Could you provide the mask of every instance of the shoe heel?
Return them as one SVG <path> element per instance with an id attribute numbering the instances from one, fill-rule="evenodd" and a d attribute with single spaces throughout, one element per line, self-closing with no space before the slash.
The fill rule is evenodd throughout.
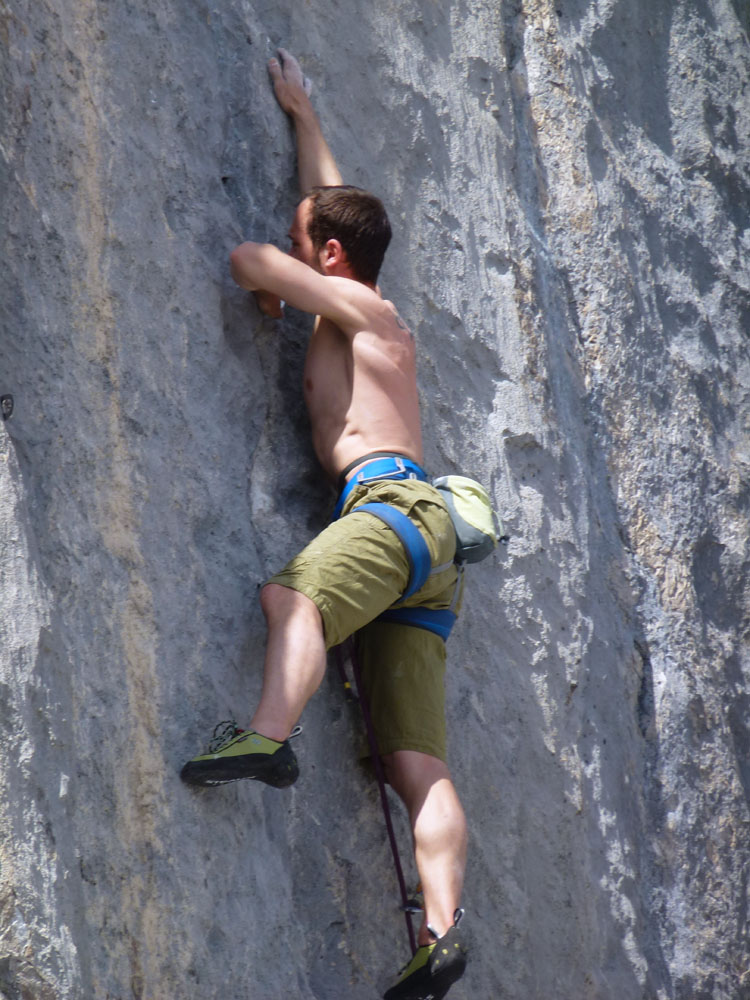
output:
<path id="1" fill-rule="evenodd" d="M 285 788 L 291 786 L 297 779 L 299 775 L 299 768 L 295 755 L 288 746 L 284 754 L 279 753 L 280 759 L 274 762 L 273 769 L 269 771 L 267 777 L 261 779 L 277 788 Z"/>

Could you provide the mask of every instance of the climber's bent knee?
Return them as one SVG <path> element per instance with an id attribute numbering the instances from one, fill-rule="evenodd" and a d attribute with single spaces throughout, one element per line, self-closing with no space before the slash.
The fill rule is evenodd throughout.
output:
<path id="1" fill-rule="evenodd" d="M 407 800 L 422 796 L 432 785 L 441 780 L 451 781 L 450 771 L 445 762 L 434 755 L 408 750 L 399 750 L 381 756 L 386 775 L 391 785 L 401 798 Z"/>
<path id="2" fill-rule="evenodd" d="M 329 525 L 278 573 L 271 577 L 264 591 L 274 584 L 304 595 L 314 603 L 322 617 L 327 648 L 337 645 L 396 601 L 402 592 L 408 577 L 408 562 L 401 543 L 391 529 L 374 517 L 363 514 L 358 517 L 347 517 Z"/>
<path id="3" fill-rule="evenodd" d="M 307 619 L 309 624 L 322 631 L 323 627 L 320 613 L 314 601 L 299 591 L 277 584 L 269 583 L 263 587 L 260 597 L 261 607 L 268 625 L 272 626 L 295 618 L 297 620 Z"/>

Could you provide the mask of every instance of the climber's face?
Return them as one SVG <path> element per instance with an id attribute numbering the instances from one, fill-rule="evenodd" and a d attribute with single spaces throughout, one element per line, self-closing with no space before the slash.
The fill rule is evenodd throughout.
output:
<path id="1" fill-rule="evenodd" d="M 291 244 L 289 255 L 315 269 L 320 272 L 319 254 L 314 247 L 308 231 L 311 212 L 311 204 L 309 199 L 304 199 L 298 206 L 288 234 Z"/>

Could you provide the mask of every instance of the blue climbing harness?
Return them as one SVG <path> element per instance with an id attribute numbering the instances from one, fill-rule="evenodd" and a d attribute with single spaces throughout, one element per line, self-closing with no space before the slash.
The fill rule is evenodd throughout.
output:
<path id="1" fill-rule="evenodd" d="M 350 493 L 357 485 L 369 485 L 375 482 L 385 480 L 400 480 L 413 479 L 428 482 L 428 475 L 417 463 L 405 456 L 394 454 L 369 461 L 343 486 L 331 519 L 333 521 L 337 520 Z M 352 466 L 348 466 L 342 475 L 346 475 Z M 362 456 L 366 459 L 370 456 Z"/>
<path id="2" fill-rule="evenodd" d="M 381 613 L 377 620 L 418 627 L 434 633 L 446 642 L 457 619 L 456 613 L 449 609 L 434 609 L 418 607 L 410 608 L 401 608 L 394 606 Z"/>
<path id="3" fill-rule="evenodd" d="M 380 615 L 377 620 L 410 625 L 428 630 L 446 640 L 457 617 L 451 609 L 406 608 L 398 606 L 422 587 L 432 571 L 431 558 L 427 544 L 421 532 L 405 514 L 388 504 L 380 502 L 369 502 L 356 507 L 348 513 L 365 512 L 377 517 L 392 529 L 402 543 L 409 562 L 410 572 L 408 583 L 399 601 Z M 345 485 L 338 500 L 332 519 L 337 520 L 348 496 L 357 485 L 369 485 L 377 481 L 392 480 L 401 481 L 410 479 L 428 481 L 427 474 L 418 464 L 405 456 L 387 455 L 368 462 Z"/>

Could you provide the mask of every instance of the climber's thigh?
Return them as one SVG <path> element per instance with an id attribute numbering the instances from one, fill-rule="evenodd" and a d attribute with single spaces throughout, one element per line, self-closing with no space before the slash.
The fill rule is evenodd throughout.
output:
<path id="1" fill-rule="evenodd" d="M 329 525 L 282 570 L 267 581 L 291 588 L 305 595 L 315 603 L 322 617 L 327 648 L 333 647 L 362 627 L 398 600 L 407 585 L 410 569 L 403 546 L 397 535 L 377 517 L 366 512 L 353 512 Z"/>

